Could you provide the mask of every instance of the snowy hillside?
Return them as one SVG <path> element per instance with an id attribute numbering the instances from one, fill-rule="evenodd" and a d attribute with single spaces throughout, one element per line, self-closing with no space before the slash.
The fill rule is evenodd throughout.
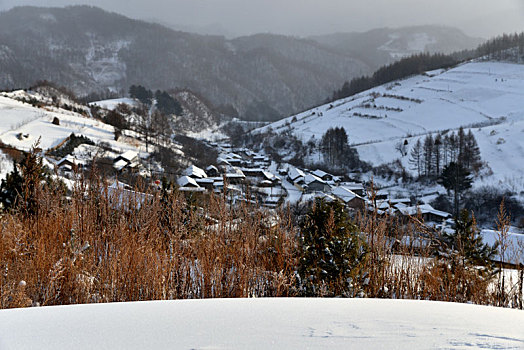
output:
<path id="1" fill-rule="evenodd" d="M 6 310 L 0 311 L 0 349 L 149 349 L 438 349 L 518 349 L 524 347 L 524 311 L 462 304 L 419 301 L 360 299 L 302 299 L 225 299 L 83 305 Z"/>
<path id="2" fill-rule="evenodd" d="M 45 150 L 58 146 L 73 133 L 85 136 L 96 142 L 106 142 L 116 151 L 124 152 L 130 150 L 139 151 L 143 149 L 140 142 L 135 140 L 131 143 L 125 142 L 126 137 L 114 142 L 114 128 L 100 121 L 78 113 L 59 108 L 48 106 L 38 108 L 26 103 L 20 102 L 15 98 L 35 98 L 39 99 L 43 97 L 21 91 L 0 94 L 0 140 L 4 143 L 22 150 L 29 150 L 40 138 L 40 147 Z M 54 118 L 58 118 L 59 126 L 52 123 Z"/>
<path id="3" fill-rule="evenodd" d="M 350 143 L 356 147 L 362 159 L 376 165 L 387 163 L 400 158 L 405 167 L 409 169 L 408 156 L 402 156 L 394 147 L 400 141 L 408 140 L 408 151 L 419 138 L 430 133 L 443 132 L 461 127 L 470 128 L 479 143 L 482 159 L 487 161 L 494 173 L 489 181 L 511 182 L 511 186 L 524 187 L 522 176 L 524 169 L 524 141 L 522 137 L 524 130 L 524 65 L 494 62 L 471 62 L 446 71 L 438 70 L 381 86 L 342 100 L 336 101 L 279 121 L 259 130 L 263 131 L 272 128 L 276 133 L 288 129 L 304 141 L 314 138 L 318 141 L 330 127 L 345 127 Z"/>

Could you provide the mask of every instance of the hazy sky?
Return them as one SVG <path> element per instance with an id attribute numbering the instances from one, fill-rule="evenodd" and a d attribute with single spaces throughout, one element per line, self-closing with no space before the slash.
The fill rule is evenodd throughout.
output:
<path id="1" fill-rule="evenodd" d="M 506 32 L 524 31 L 524 0 L 354 0 L 0 0 L 0 9 L 5 10 L 17 5 L 60 6 L 78 4 L 87 4 L 97 6 L 135 18 L 157 21 L 184 29 L 198 29 L 219 34 L 242 35 L 263 32 L 269 32 L 302 36 L 345 31 L 362 31 L 386 26 L 393 27 L 426 24 L 438 24 L 458 27 L 470 35 L 488 37 Z"/>

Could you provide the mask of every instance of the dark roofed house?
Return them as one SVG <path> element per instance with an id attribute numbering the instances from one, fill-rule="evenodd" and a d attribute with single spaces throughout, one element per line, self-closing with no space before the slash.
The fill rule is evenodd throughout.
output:
<path id="1" fill-rule="evenodd" d="M 362 197 L 366 196 L 366 192 L 364 187 L 362 183 L 346 182 L 342 183 L 340 183 L 340 186 L 342 186 L 347 189 Z"/>
<path id="2" fill-rule="evenodd" d="M 60 169 L 66 171 L 71 171 L 77 168 L 78 164 L 78 162 L 75 158 L 74 156 L 68 155 L 67 156 L 63 158 L 56 163 L 56 166 Z"/>
<path id="3" fill-rule="evenodd" d="M 245 178 L 246 178 L 244 174 L 234 173 L 227 173 L 223 175 L 228 183 L 231 184 L 240 184 L 245 182 Z"/>
<path id="4" fill-rule="evenodd" d="M 316 176 L 308 173 L 304 179 L 305 184 L 306 192 L 329 192 L 330 190 L 330 186 L 325 181 L 320 178 Z"/>
<path id="5" fill-rule="evenodd" d="M 138 152 L 132 151 L 126 151 L 126 152 L 118 156 L 114 159 L 114 163 L 116 163 L 122 160 L 128 163 L 129 164 L 138 162 Z"/>
<path id="6" fill-rule="evenodd" d="M 214 189 L 213 183 L 214 185 L 214 180 L 211 178 L 198 178 L 194 180 L 196 181 L 196 183 L 201 187 L 211 191 Z"/>
<path id="7" fill-rule="evenodd" d="M 305 174 L 303 171 L 297 168 L 291 167 L 288 172 L 288 180 L 292 183 L 298 183 L 303 182 L 304 179 L 306 175 Z"/>
<path id="8" fill-rule="evenodd" d="M 347 188 L 343 186 L 339 186 L 332 190 L 333 195 L 334 195 L 345 203 L 347 207 L 355 209 L 361 209 L 365 208 L 365 200 L 360 196 Z"/>
<path id="9" fill-rule="evenodd" d="M 217 167 L 213 165 L 211 165 L 207 167 L 206 170 L 205 170 L 208 177 L 216 177 L 220 175 L 220 173 Z"/>
<path id="10" fill-rule="evenodd" d="M 138 152 L 132 151 L 126 151 L 126 152 L 118 156 L 114 159 L 114 162 L 113 167 L 118 171 L 124 171 L 124 169 L 130 169 L 134 171 L 138 169 L 139 165 L 139 157 Z"/>
<path id="11" fill-rule="evenodd" d="M 314 175 L 320 178 L 325 181 L 333 181 L 334 176 L 330 174 L 319 169 L 318 169 L 311 173 Z"/>
<path id="12" fill-rule="evenodd" d="M 420 214 L 425 222 L 440 222 L 452 216 L 450 215 L 452 214 L 434 209 L 431 205 L 427 204 L 423 204 L 423 205 L 407 207 L 400 207 L 398 210 L 399 213 L 405 217 L 416 216 Z"/>

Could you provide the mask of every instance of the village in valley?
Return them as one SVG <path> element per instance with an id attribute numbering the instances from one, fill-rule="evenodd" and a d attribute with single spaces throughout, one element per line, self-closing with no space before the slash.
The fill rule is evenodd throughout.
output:
<path id="1" fill-rule="evenodd" d="M 436 349 L 521 349 L 524 345 L 524 79 L 524 7 L 510 2 L 410 2 L 409 6 L 383 0 L 372 2 L 269 1 L 130 1 L 58 0 L 0 0 L 0 349 Z"/>
<path id="2" fill-rule="evenodd" d="M 193 165 L 184 170 L 183 175 L 176 180 L 179 186 L 178 190 L 184 192 L 201 192 L 208 191 L 218 193 L 226 192 L 232 202 L 241 201 L 252 201 L 268 208 L 276 208 L 282 205 L 304 203 L 320 198 L 326 201 L 342 201 L 347 209 L 354 212 L 365 209 L 372 211 L 376 209 L 379 215 L 396 215 L 407 218 L 413 216 L 421 215 L 425 222 L 443 225 L 452 215 L 435 209 L 422 200 L 430 201 L 439 194 L 434 192 L 423 195 L 417 199 L 397 196 L 386 188 L 381 189 L 372 187 L 371 181 L 365 182 L 354 182 L 331 174 L 319 169 L 314 170 L 298 168 L 289 164 L 277 164 L 264 155 L 258 154 L 245 148 L 233 149 L 229 143 L 218 143 L 214 142 L 210 144 L 219 149 L 218 166 L 211 165 L 205 169 L 201 169 Z"/>

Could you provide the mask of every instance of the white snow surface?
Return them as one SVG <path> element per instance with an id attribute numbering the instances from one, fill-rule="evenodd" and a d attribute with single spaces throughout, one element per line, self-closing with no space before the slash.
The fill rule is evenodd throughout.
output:
<path id="1" fill-rule="evenodd" d="M 524 348 L 524 311 L 464 304 L 420 301 L 372 299 L 277 299 L 220 299 L 99 304 L 0 310 L 0 348 L 5 350 L 16 349 L 520 349 Z"/>
<path id="2" fill-rule="evenodd" d="M 0 140 L 6 144 L 10 145 L 22 150 L 29 150 L 40 137 L 40 147 L 45 150 L 57 146 L 73 133 L 85 136 L 96 142 L 106 142 L 114 149 L 122 153 L 126 151 L 142 151 L 146 148 L 139 142 L 129 143 L 121 141 L 114 141 L 114 127 L 98 120 L 69 111 L 53 107 L 38 108 L 0 95 Z M 59 120 L 60 125 L 55 125 L 51 122 L 56 116 Z"/>
<path id="3" fill-rule="evenodd" d="M 95 105 L 108 110 L 114 110 L 120 104 L 126 104 L 132 107 L 136 106 L 137 102 L 133 99 L 129 98 L 119 98 L 117 99 L 112 99 L 97 101 L 89 103 L 89 105 Z"/>
<path id="4" fill-rule="evenodd" d="M 487 162 L 494 174 L 476 184 L 504 185 L 512 190 L 524 188 L 524 73 L 524 65 L 498 62 L 469 62 L 448 70 L 437 70 L 380 86 L 350 97 L 306 111 L 263 127 L 254 132 L 264 131 L 271 127 L 277 133 L 288 129 L 305 142 L 313 138 L 318 141 L 330 127 L 345 127 L 350 144 L 356 147 L 361 158 L 375 165 L 388 163 L 400 158 L 406 169 L 410 169 L 409 155 L 403 157 L 395 148 L 396 143 L 408 140 L 407 154 L 418 139 L 422 139 L 428 134 L 442 133 L 447 130 L 456 131 L 461 126 L 472 131 L 479 145 L 482 159 Z"/>

